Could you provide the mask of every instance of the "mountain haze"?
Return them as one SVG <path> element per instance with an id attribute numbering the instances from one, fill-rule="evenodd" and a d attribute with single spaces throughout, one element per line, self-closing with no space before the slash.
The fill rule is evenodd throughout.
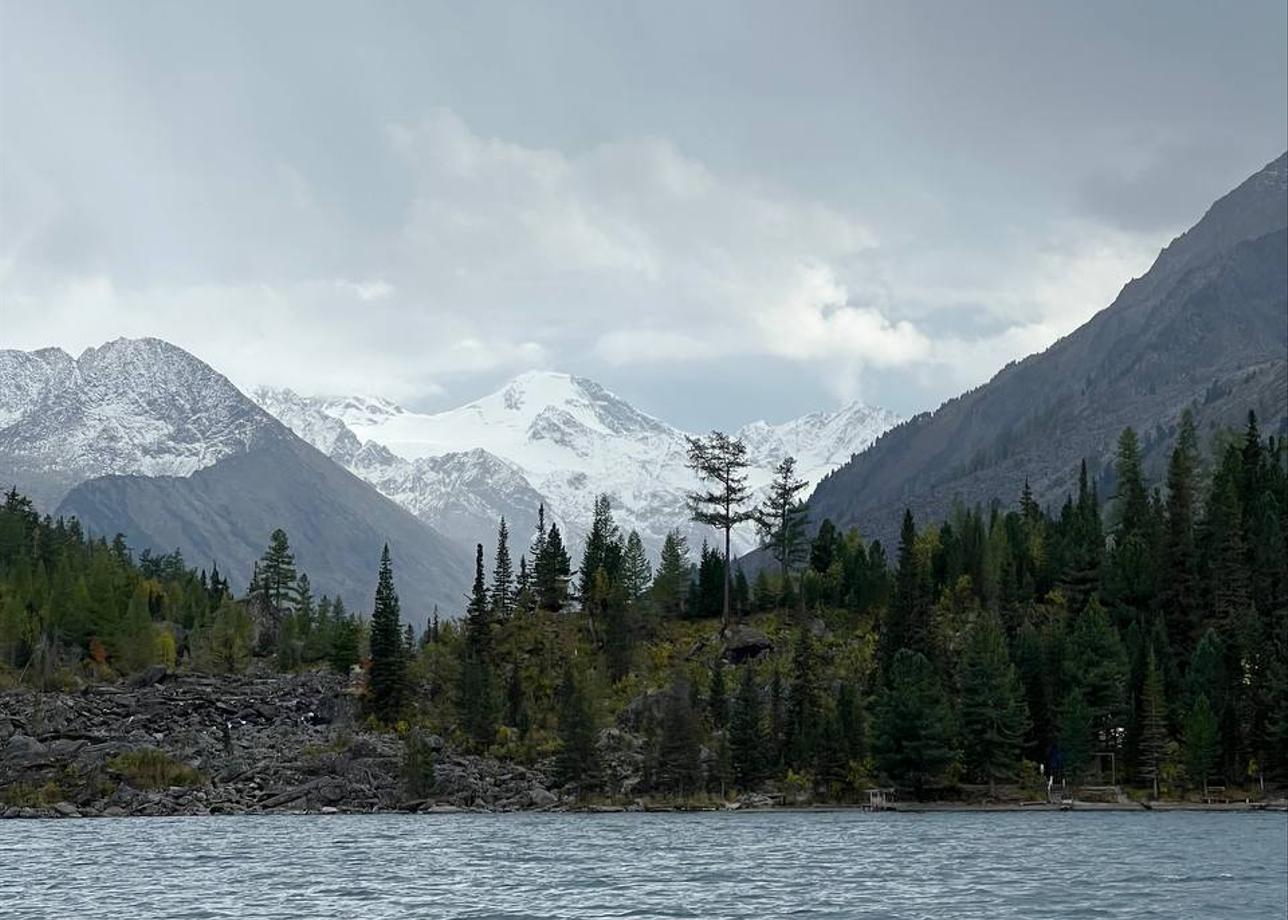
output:
<path id="1" fill-rule="evenodd" d="M 1288 424 L 1288 158 L 1285 153 L 1214 204 L 1193 228 L 1170 243 L 1143 277 L 1130 281 L 1110 306 L 1043 352 L 1007 366 L 986 384 L 890 430 L 854 460 L 824 478 L 809 501 L 812 521 L 827 519 L 886 541 L 895 537 L 905 506 L 923 523 L 943 518 L 956 500 L 968 504 L 1015 500 L 1027 479 L 1041 503 L 1058 503 L 1071 488 L 1077 465 L 1083 457 L 1101 481 L 1103 498 L 1112 494 L 1111 461 L 1114 444 L 1123 427 L 1131 425 L 1140 433 L 1148 470 L 1160 475 L 1183 409 L 1193 407 L 1203 436 L 1224 428 L 1242 426 L 1249 408 L 1258 412 L 1263 430 L 1283 432 Z"/>

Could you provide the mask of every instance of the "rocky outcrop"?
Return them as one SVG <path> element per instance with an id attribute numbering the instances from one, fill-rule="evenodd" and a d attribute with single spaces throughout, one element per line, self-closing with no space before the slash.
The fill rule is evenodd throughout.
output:
<path id="1" fill-rule="evenodd" d="M 151 672 L 129 683 L 90 686 L 79 692 L 6 691 L 0 694 L 0 816 L 19 817 L 236 814 L 279 811 L 488 810 L 547 809 L 562 805 L 542 774 L 516 765 L 454 752 L 432 737 L 436 782 L 429 798 L 409 799 L 402 779 L 403 742 L 396 734 L 367 731 L 357 719 L 356 701 L 342 678 L 321 671 L 285 676 L 212 678 Z"/>

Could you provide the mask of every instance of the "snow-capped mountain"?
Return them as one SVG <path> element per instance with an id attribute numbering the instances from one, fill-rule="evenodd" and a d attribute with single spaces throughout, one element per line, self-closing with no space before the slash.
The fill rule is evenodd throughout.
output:
<path id="1" fill-rule="evenodd" d="M 14 486 L 34 500 L 40 511 L 79 518 L 91 533 L 107 537 L 120 531 L 135 550 L 181 551 L 192 564 L 208 567 L 215 562 L 238 590 L 243 587 L 272 530 L 280 526 L 289 532 L 300 569 L 309 571 L 318 592 L 341 593 L 357 610 L 370 600 L 380 548 L 387 541 L 394 551 L 405 610 L 419 616 L 435 603 L 451 614 L 468 582 L 467 555 L 390 498 L 341 467 L 249 399 L 217 371 L 184 350 L 158 339 L 118 339 L 73 357 L 56 348 L 29 352 L 0 349 L 0 489 Z M 345 445 L 375 465 L 389 452 L 363 446 L 341 423 L 324 415 L 309 440 L 331 439 L 332 450 L 342 453 Z"/>
<path id="2" fill-rule="evenodd" d="M 399 406 L 372 398 L 339 399 L 301 396 L 288 389 L 258 388 L 252 391 L 252 399 L 305 440 L 434 527 L 445 536 L 468 549 L 478 542 L 491 545 L 499 518 L 505 517 L 515 535 L 534 532 L 538 506 L 544 501 L 516 466 L 481 448 L 406 459 L 371 439 L 364 444 L 345 423 L 347 419 L 370 425 L 404 413 Z"/>
<path id="3" fill-rule="evenodd" d="M 185 476 L 249 449 L 276 422 L 246 399 L 227 379 L 183 350 L 156 338 L 120 339 L 86 350 L 76 359 L 56 347 L 32 352 L 0 349 L 0 455 L 5 466 L 23 471 L 29 493 L 40 504 L 52 508 L 75 483 L 98 476 L 120 474 Z"/>
<path id="4" fill-rule="evenodd" d="M 587 528 L 595 496 L 606 492 L 612 497 L 617 520 L 624 529 L 636 529 L 655 551 L 670 528 L 681 526 L 694 546 L 713 535 L 709 529 L 689 524 L 685 495 L 698 484 L 687 466 L 687 433 L 639 410 L 591 380 L 549 371 L 522 374 L 497 391 L 453 410 L 430 414 L 410 411 L 388 401 L 371 397 L 300 397 L 288 391 L 257 389 L 255 400 L 307 440 L 443 531 L 444 495 L 460 503 L 468 493 L 475 519 L 461 513 L 456 519 L 472 540 L 485 540 L 503 505 L 497 493 L 505 494 L 512 533 L 523 534 L 518 508 L 544 500 L 549 513 L 575 538 Z M 900 420 L 887 411 L 852 403 L 835 412 L 819 412 L 776 426 L 757 421 L 736 433 L 747 441 L 753 465 L 749 479 L 754 489 L 768 484 L 774 466 L 788 453 L 798 458 L 801 475 L 813 483 Z M 462 465 L 461 456 L 474 456 L 468 478 L 444 479 L 444 464 Z M 752 548 L 756 535 L 748 527 L 736 536 L 736 551 Z"/>

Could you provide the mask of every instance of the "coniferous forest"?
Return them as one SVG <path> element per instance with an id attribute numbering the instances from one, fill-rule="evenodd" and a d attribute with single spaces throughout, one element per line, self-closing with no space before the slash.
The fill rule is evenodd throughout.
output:
<path id="1" fill-rule="evenodd" d="M 542 510 L 535 534 L 511 534 L 501 520 L 494 546 L 477 547 L 473 588 L 458 612 L 399 608 L 395 547 L 383 548 L 369 610 L 352 614 L 341 597 L 315 597 L 283 531 L 274 531 L 240 598 L 217 567 L 196 571 L 178 553 L 157 555 L 85 533 L 76 520 L 42 519 L 16 491 L 0 507 L 0 683 L 65 690 L 161 666 L 216 675 L 323 668 L 354 677 L 369 724 L 402 735 L 420 787 L 433 787 L 431 732 L 459 749 L 546 768 L 565 791 L 585 799 L 728 797 L 749 792 L 781 793 L 786 801 L 862 801 L 868 788 L 892 786 L 913 797 L 948 798 L 1006 787 L 1032 799 L 1069 786 L 1129 786 L 1143 797 L 1255 794 L 1288 781 L 1288 473 L 1283 440 L 1262 436 L 1252 416 L 1245 431 L 1201 436 L 1186 413 L 1162 481 L 1148 481 L 1135 432 L 1123 430 L 1106 476 L 1077 471 L 1077 486 L 1060 507 L 1040 508 L 1026 486 L 1013 504 L 956 508 L 946 521 L 917 521 L 907 512 L 896 546 L 810 519 L 790 457 L 784 460 L 767 498 L 753 507 L 745 480 L 744 446 L 718 432 L 691 442 L 690 461 L 704 488 L 691 496 L 693 518 L 711 526 L 711 543 L 693 548 L 674 530 L 654 561 L 637 533 L 622 533 L 607 495 L 598 500 L 584 546 L 572 548 Z M 730 529 L 755 523 L 764 545 L 752 568 L 726 555 Z M 621 752 L 643 753 L 644 775 L 626 779 L 618 763 Z"/>

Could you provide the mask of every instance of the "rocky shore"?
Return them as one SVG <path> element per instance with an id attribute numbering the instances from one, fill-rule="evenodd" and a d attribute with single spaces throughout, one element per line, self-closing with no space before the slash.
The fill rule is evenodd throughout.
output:
<path id="1" fill-rule="evenodd" d="M 561 803 L 543 774 L 504 762 L 454 753 L 432 735 L 425 740 L 435 752 L 435 792 L 431 799 L 408 800 L 401 777 L 404 742 L 395 734 L 365 731 L 358 718 L 356 702 L 342 678 L 322 672 L 283 676 L 217 678 L 169 674 L 157 667 L 126 684 L 90 686 L 78 692 L 0 691 L 0 815 L 7 818 L 151 815 L 194 815 L 281 812 L 353 812 L 475 809 L 505 811 L 553 808 Z"/>

